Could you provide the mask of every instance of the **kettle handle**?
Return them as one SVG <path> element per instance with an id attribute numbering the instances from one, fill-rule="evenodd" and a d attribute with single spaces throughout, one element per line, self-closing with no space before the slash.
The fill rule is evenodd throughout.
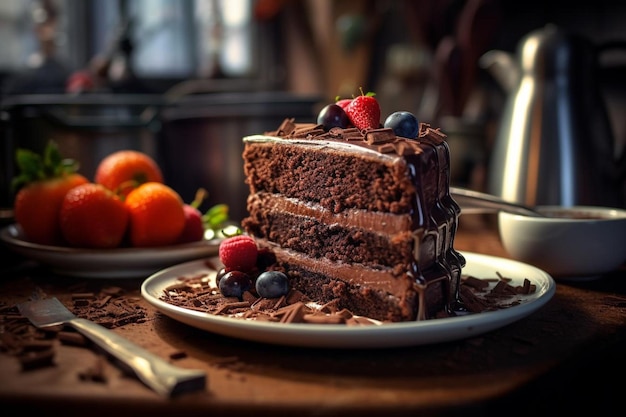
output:
<path id="1" fill-rule="evenodd" d="M 487 70 L 494 78 L 507 94 L 513 92 L 517 85 L 521 76 L 519 67 L 515 57 L 511 53 L 501 50 L 490 50 L 483 54 L 479 59 L 478 63 L 481 68 Z"/>

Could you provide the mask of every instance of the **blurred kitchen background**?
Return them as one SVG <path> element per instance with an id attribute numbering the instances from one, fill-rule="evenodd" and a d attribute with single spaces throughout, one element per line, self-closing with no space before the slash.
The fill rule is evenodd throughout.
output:
<path id="1" fill-rule="evenodd" d="M 275 129 L 285 117 L 314 122 L 320 108 L 337 98 L 358 94 L 360 88 L 376 92 L 382 108 L 381 122 L 395 110 L 410 110 L 422 121 L 441 127 L 448 134 L 452 157 L 452 184 L 483 191 L 489 190 L 490 162 L 505 113 L 506 102 L 515 90 L 517 63 L 505 62 L 516 55 L 524 38 L 551 25 L 582 37 L 595 45 L 626 40 L 626 2 L 595 0 L 573 6 L 570 1 L 422 0 L 1 0 L 0 5 L 1 160 L 0 207 L 10 208 L 13 197 L 9 182 L 15 173 L 14 152 L 19 146 L 41 151 L 49 139 L 56 140 L 65 155 L 80 160 L 82 173 L 92 177 L 98 161 L 116 149 L 135 148 L 151 154 L 162 165 L 166 180 L 189 203 L 200 186 L 210 193 L 204 207 L 219 203 L 229 204 L 232 218 L 239 221 L 245 214 L 246 187 L 243 183 L 241 155 L 243 136 Z M 624 150 L 626 139 L 626 49 L 615 48 L 598 59 L 598 74 L 593 76 L 607 110 L 611 130 L 602 140 L 612 155 L 602 157 L 611 172 L 610 199 L 591 201 L 608 205 L 624 205 Z M 585 115 L 578 113 L 571 123 L 584 123 Z M 596 169 L 581 165 L 580 170 Z"/>

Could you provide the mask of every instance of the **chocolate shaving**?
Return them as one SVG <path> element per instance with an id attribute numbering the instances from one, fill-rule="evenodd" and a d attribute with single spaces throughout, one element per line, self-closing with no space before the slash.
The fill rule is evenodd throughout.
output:
<path id="1" fill-rule="evenodd" d="M 170 353 L 169 358 L 173 360 L 177 360 L 182 359 L 187 357 L 187 353 L 184 351 L 178 351 Z"/>
<path id="2" fill-rule="evenodd" d="M 88 339 L 84 336 L 77 332 L 63 331 L 58 333 L 58 336 L 57 336 L 61 343 L 68 345 L 79 346 L 86 346 L 88 343 Z"/>
<path id="3" fill-rule="evenodd" d="M 100 292 L 100 296 L 107 295 L 118 297 L 122 295 L 123 295 L 124 291 L 123 289 L 119 287 L 111 286 L 112 287 L 107 287 L 103 288 Z"/>
<path id="4" fill-rule="evenodd" d="M 359 129 L 355 128 L 351 128 L 349 129 L 345 129 L 342 136 L 344 140 L 349 141 L 362 141 L 363 139 L 363 134 Z"/>
<path id="5" fill-rule="evenodd" d="M 315 129 L 307 131 L 305 137 L 308 139 L 312 139 L 316 138 L 320 135 L 324 133 L 324 130 L 322 129 Z"/>
<path id="6" fill-rule="evenodd" d="M 333 314 L 337 312 L 337 306 L 338 300 L 336 299 L 328 302 L 323 305 L 319 308 L 319 311 L 324 313 Z"/>
<path id="7" fill-rule="evenodd" d="M 95 298 L 95 294 L 91 292 L 87 293 L 75 293 L 71 295 L 72 300 L 87 299 L 93 299 Z"/>
<path id="8" fill-rule="evenodd" d="M 344 129 L 339 127 L 332 127 L 326 135 L 322 135 L 322 139 L 325 136 L 335 139 L 342 139 L 348 141 L 364 140 L 363 133 L 357 128 L 348 128 Z"/>
<path id="9" fill-rule="evenodd" d="M 146 316 L 142 313 L 134 313 L 136 314 L 132 314 L 119 318 L 120 319 L 114 321 L 112 327 L 119 327 L 132 323 L 140 323 L 144 321 L 145 317 Z"/>
<path id="10" fill-rule="evenodd" d="M 54 349 L 48 349 L 46 350 L 38 351 L 34 352 L 30 351 L 19 355 L 18 359 L 21 365 L 22 370 L 26 371 L 54 365 L 54 361 L 55 353 Z"/>
<path id="11" fill-rule="evenodd" d="M 489 283 L 485 280 L 481 279 L 471 276 L 464 276 L 463 279 L 463 284 L 472 288 L 476 289 L 480 289 L 482 290 L 489 287 Z"/>
<path id="12" fill-rule="evenodd" d="M 27 352 L 30 351 L 38 351 L 49 350 L 53 348 L 53 342 L 49 340 L 26 340 L 21 345 L 22 350 Z"/>
<path id="13" fill-rule="evenodd" d="M 296 304 L 283 307 L 276 312 L 275 316 L 280 318 L 280 323 L 297 323 L 302 322 L 305 315 L 305 305 L 301 302 L 294 303 Z"/>
<path id="14" fill-rule="evenodd" d="M 506 281 L 499 281 L 494 288 L 493 287 L 492 293 L 496 293 L 515 294 L 515 292 L 514 288 L 509 285 Z"/>
<path id="15" fill-rule="evenodd" d="M 311 324 L 345 324 L 346 320 L 344 317 L 337 315 L 308 314 L 307 314 L 305 314 L 302 319 L 303 322 Z"/>
<path id="16" fill-rule="evenodd" d="M 396 139 L 396 135 L 391 128 L 384 128 L 382 129 L 376 129 L 370 130 L 365 132 L 365 140 L 368 144 L 372 145 L 390 142 Z"/>
<path id="17" fill-rule="evenodd" d="M 383 145 L 381 145 L 377 147 L 377 151 L 382 154 L 391 154 L 396 152 L 396 148 L 393 144 L 389 143 Z"/>
<path id="18" fill-rule="evenodd" d="M 276 309 L 280 309 L 280 308 L 285 306 L 286 304 L 286 299 L 284 295 L 278 299 L 273 308 Z"/>
<path id="19" fill-rule="evenodd" d="M 431 128 L 431 125 L 426 123 L 421 123 L 420 130 L 419 139 L 422 140 L 434 142 L 436 144 L 443 142 L 447 137 L 439 128 L 435 129 Z"/>
<path id="20" fill-rule="evenodd" d="M 249 302 L 251 304 L 255 302 L 258 298 L 259 297 L 257 297 L 249 291 L 244 291 L 244 292 L 242 295 L 242 300 L 245 301 Z M 215 296 L 219 296 L 219 294 L 212 294 Z"/>
<path id="21" fill-rule="evenodd" d="M 402 141 L 395 143 L 395 148 L 398 155 L 403 155 L 419 154 L 423 152 L 422 148 L 418 144 L 417 142 L 408 140 L 406 141 Z"/>
<path id="22" fill-rule="evenodd" d="M 101 299 L 96 303 L 94 305 L 98 308 L 103 308 L 112 298 L 112 296 L 108 295 L 107 295 Z"/>
<path id="23" fill-rule="evenodd" d="M 241 301 L 243 302 L 233 302 L 225 304 L 224 304 L 217 310 L 212 314 L 218 315 L 227 313 L 232 310 L 235 309 L 246 307 L 250 307 L 250 303 L 246 301 Z"/>
<path id="24" fill-rule="evenodd" d="M 103 383 L 107 381 L 105 370 L 105 362 L 102 357 L 98 357 L 94 364 L 90 367 L 83 371 L 78 374 L 80 379 L 83 381 L 89 381 Z"/>
<path id="25" fill-rule="evenodd" d="M 295 118 L 286 118 L 281 124 L 277 131 L 275 132 L 276 136 L 287 136 L 291 134 L 294 130 L 295 128 Z"/>

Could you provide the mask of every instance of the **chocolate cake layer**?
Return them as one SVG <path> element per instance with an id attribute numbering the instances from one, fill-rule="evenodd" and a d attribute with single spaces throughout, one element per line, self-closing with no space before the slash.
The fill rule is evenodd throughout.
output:
<path id="1" fill-rule="evenodd" d="M 339 142 L 317 141 L 289 141 L 289 146 L 284 142 L 277 142 L 270 137 L 262 136 L 246 137 L 246 144 L 255 144 L 244 148 L 245 171 L 252 195 L 258 192 L 266 192 L 318 204 L 334 213 L 339 213 L 346 209 L 357 208 L 375 212 L 410 213 L 414 204 L 412 200 L 414 193 L 413 185 L 406 175 L 406 166 L 401 159 L 384 157 L 371 152 L 361 151 L 360 147 L 352 145 L 348 147 Z M 346 164 L 346 155 L 351 157 L 350 164 Z"/>
<path id="2" fill-rule="evenodd" d="M 412 231 L 408 227 L 401 228 L 390 226 L 388 234 L 384 232 L 384 220 L 375 227 L 368 227 L 374 221 L 359 221 L 362 214 L 365 219 L 374 220 L 374 218 L 383 219 L 398 220 L 399 225 L 407 224 L 407 216 L 394 216 L 380 213 L 376 215 L 363 211 L 351 210 L 348 215 L 334 215 L 320 206 L 315 207 L 311 206 L 304 207 L 295 201 L 282 198 L 276 194 L 258 193 L 249 197 L 248 208 L 250 215 L 245 221 L 245 227 L 252 235 L 264 238 L 284 248 L 307 254 L 313 258 L 324 258 L 336 262 L 359 263 L 373 268 L 390 267 L 405 263 L 407 259 L 411 259 L 415 243 Z"/>

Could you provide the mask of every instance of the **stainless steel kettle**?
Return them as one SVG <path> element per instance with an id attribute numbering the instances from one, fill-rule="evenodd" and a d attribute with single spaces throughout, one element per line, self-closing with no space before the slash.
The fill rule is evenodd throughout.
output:
<path id="1" fill-rule="evenodd" d="M 604 45 L 595 45 L 583 37 L 566 33 L 555 26 L 550 25 L 527 34 L 519 43 L 516 57 L 504 51 L 490 51 L 481 57 L 481 64 L 509 91 L 489 162 L 488 192 L 509 201 L 529 205 L 596 205 L 624 207 L 623 187 L 626 157 L 617 155 L 612 130 L 598 80 L 599 57 L 604 51 L 617 47 L 626 49 L 622 43 L 617 42 Z"/>

